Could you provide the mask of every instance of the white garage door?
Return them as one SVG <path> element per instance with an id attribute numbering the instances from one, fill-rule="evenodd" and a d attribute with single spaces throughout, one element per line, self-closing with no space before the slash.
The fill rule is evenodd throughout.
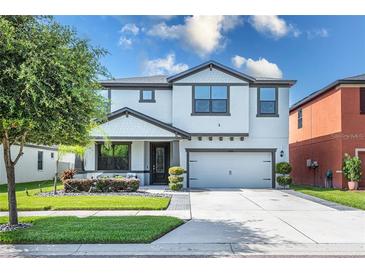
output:
<path id="1" fill-rule="evenodd" d="M 272 165 L 271 152 L 189 152 L 189 184 L 191 188 L 215 188 L 213 187 L 226 188 L 236 187 L 243 188 L 272 188 Z"/>

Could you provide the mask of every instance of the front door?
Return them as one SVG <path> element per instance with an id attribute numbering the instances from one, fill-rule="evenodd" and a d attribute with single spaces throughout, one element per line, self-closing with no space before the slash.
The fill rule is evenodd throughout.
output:
<path id="1" fill-rule="evenodd" d="M 150 143 L 150 159 L 151 167 L 150 171 L 151 177 L 151 184 L 167 184 L 168 182 L 168 171 L 170 159 L 170 143 L 165 143 L 159 142 L 157 143 Z"/>

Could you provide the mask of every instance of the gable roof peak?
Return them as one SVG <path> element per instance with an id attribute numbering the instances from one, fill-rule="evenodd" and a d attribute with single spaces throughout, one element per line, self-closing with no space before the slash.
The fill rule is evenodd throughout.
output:
<path id="1" fill-rule="evenodd" d="M 167 78 L 168 83 L 169 82 L 173 82 L 184 78 L 210 67 L 214 67 L 216 69 L 220 70 L 237 78 L 242 79 L 251 83 L 255 81 L 255 78 L 224 65 L 214 60 L 210 60 L 184 71 L 177 74 L 171 76 Z"/>
<path id="2" fill-rule="evenodd" d="M 179 135 L 184 138 L 190 138 L 190 134 L 189 133 L 164 122 L 142 113 L 135 110 L 127 107 L 124 107 L 120 109 L 109 113 L 107 117 L 109 121 L 125 115 L 127 115 L 125 116 L 131 115 L 144 121 L 176 134 Z"/>

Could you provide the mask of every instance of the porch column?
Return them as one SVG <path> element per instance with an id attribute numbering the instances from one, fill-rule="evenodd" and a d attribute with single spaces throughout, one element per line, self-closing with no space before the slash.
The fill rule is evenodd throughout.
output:
<path id="1" fill-rule="evenodd" d="M 171 166 L 178 166 L 180 165 L 179 148 L 179 141 L 177 140 L 173 141 L 172 140 L 171 145 L 172 155 L 170 163 L 171 163 Z"/>

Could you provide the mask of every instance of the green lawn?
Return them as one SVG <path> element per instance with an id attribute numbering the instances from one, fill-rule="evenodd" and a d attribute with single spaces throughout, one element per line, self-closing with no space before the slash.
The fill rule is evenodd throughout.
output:
<path id="1" fill-rule="evenodd" d="M 349 191 L 334 189 L 327 189 L 318 187 L 304 186 L 291 186 L 291 188 L 297 191 L 333 202 L 348 206 L 365 210 L 365 191 Z"/>
<path id="2" fill-rule="evenodd" d="M 16 186 L 17 192 L 17 200 L 18 210 L 22 211 L 33 210 L 116 210 L 162 210 L 167 208 L 171 198 L 163 197 L 153 197 L 131 196 L 77 196 L 43 197 L 35 195 L 40 192 L 39 185 L 40 184 L 43 192 L 49 191 L 53 190 L 53 181 L 43 181 L 41 182 L 37 182 L 17 184 Z M 8 211 L 7 194 L 7 185 L 0 185 L 0 211 Z M 29 196 L 26 195 L 25 189 L 28 189 Z M 59 183 L 58 188 L 59 190 L 63 188 Z"/>
<path id="3" fill-rule="evenodd" d="M 33 223 L 32 227 L 9 232 L 0 232 L 0 244 L 34 244 L 79 243 L 149 243 L 159 238 L 165 234 L 183 223 L 183 221 L 175 217 L 157 216 L 125 216 L 121 217 L 89 217 L 85 218 L 71 217 L 20 217 L 21 222 Z M 0 223 L 5 223 L 8 221 L 7 217 L 0 217 Z"/>

